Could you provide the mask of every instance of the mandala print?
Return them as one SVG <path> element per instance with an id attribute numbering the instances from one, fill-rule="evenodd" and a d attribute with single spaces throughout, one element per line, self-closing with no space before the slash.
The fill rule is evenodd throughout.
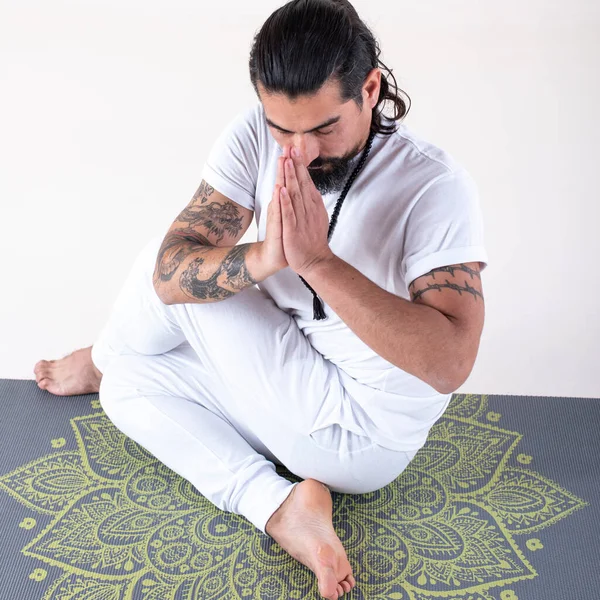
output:
<path id="1" fill-rule="evenodd" d="M 220 511 L 188 483 L 119 431 L 102 411 L 98 399 L 91 402 L 100 412 L 72 419 L 78 451 L 58 450 L 0 477 L 0 486 L 49 524 L 39 532 L 35 517 L 26 517 L 18 526 L 31 529 L 33 538 L 21 552 L 39 561 L 29 578 L 45 583 L 43 600 L 187 600 L 240 599 L 279 600 L 319 598 L 316 577 L 243 517 Z M 334 494 L 334 525 L 348 553 L 358 585 L 348 598 L 424 600 L 518 600 L 512 584 L 538 575 L 523 553 L 543 549 L 533 534 L 589 504 L 527 467 L 534 458 L 519 453 L 509 466 L 522 435 L 496 426 L 502 415 L 488 411 L 487 396 L 455 394 L 445 415 L 431 429 L 427 442 L 399 478 L 383 489 L 364 495 Z M 63 572 L 54 582 L 46 581 L 46 563 Z M 293 482 L 299 479 L 279 466 L 278 472 Z M 66 444 L 63 438 L 50 442 L 55 449 Z"/>

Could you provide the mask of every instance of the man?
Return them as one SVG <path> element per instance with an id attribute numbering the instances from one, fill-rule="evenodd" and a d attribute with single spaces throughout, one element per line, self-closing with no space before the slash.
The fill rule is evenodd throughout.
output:
<path id="1" fill-rule="evenodd" d="M 450 155 L 394 123 L 406 114 L 406 106 L 381 73 L 377 41 L 346 0 L 293 0 L 273 13 L 256 36 L 250 58 L 250 76 L 260 102 L 231 121 L 212 148 L 196 194 L 161 239 L 152 240 L 139 255 L 103 331 L 95 344 L 58 361 L 41 361 L 34 367 L 39 387 L 60 395 L 98 392 L 105 411 L 117 427 L 190 482 L 221 509 L 242 514 L 316 574 L 321 595 L 332 600 L 355 587 L 351 566 L 333 527 L 331 492 L 360 493 L 376 490 L 395 480 L 426 441 L 428 431 L 444 412 L 453 393 L 468 377 L 476 356 L 485 317 L 480 272 L 487 264 L 476 188 L 468 174 Z M 255 216 L 258 224 L 258 242 L 236 245 Z M 276 474 L 274 462 L 282 463 L 304 481 L 294 484 Z M 385 117 L 379 108 L 386 99 L 395 105 L 395 118 Z"/>

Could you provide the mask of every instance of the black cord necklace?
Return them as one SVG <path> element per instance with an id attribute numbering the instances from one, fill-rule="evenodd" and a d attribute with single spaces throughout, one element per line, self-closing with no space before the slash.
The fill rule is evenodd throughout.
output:
<path id="1" fill-rule="evenodd" d="M 376 133 L 371 129 L 364 151 L 358 164 L 349 178 L 337 202 L 333 212 L 329 226 L 328 235 L 328 241 L 329 241 L 337 223 L 338 216 L 343 202 L 353 182 L 364 165 L 370 151 Z M 306 282 L 302 276 L 299 276 L 303 283 L 313 293 L 313 320 L 323 320 L 327 318 L 323 308 L 322 302 L 313 288 Z"/>

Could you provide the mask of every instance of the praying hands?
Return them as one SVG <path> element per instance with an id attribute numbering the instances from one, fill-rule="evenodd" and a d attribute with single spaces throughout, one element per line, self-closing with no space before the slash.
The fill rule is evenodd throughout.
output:
<path id="1" fill-rule="evenodd" d="M 333 257 L 333 253 L 329 248 L 327 236 L 329 227 L 329 218 L 321 195 L 316 188 L 300 153 L 295 156 L 293 147 L 285 146 L 278 163 L 276 183 L 272 200 L 269 207 L 265 244 L 263 249 L 265 258 L 272 264 L 285 262 L 298 274 L 304 277 L 316 265 Z"/>

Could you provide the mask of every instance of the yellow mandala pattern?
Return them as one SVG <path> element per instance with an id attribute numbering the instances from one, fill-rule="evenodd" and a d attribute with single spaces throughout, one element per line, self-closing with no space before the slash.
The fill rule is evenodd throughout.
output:
<path id="1" fill-rule="evenodd" d="M 244 517 L 220 511 L 184 480 L 117 429 L 102 411 L 72 419 L 78 451 L 58 450 L 0 477 L 0 486 L 31 510 L 52 517 L 46 529 L 36 532 L 37 520 L 28 516 L 14 526 L 31 530 L 34 537 L 21 552 L 62 570 L 62 574 L 46 588 L 42 600 L 214 600 L 279 600 L 319 598 L 315 577 L 269 538 L 256 530 Z M 524 554 L 542 550 L 543 544 L 531 534 L 589 504 L 527 467 L 535 457 L 517 454 L 518 467 L 509 463 L 522 436 L 498 427 L 502 415 L 488 410 L 487 396 L 456 394 L 444 416 L 433 427 L 426 443 L 399 479 L 377 492 L 361 495 L 334 494 L 334 524 L 356 573 L 357 587 L 348 597 L 375 600 L 434 600 L 519 600 L 511 585 L 538 575 Z M 29 577 L 48 586 L 46 570 L 36 565 Z M 294 482 L 299 479 L 279 466 L 278 472 Z M 51 440 L 54 448 L 63 447 L 65 439 Z"/>

